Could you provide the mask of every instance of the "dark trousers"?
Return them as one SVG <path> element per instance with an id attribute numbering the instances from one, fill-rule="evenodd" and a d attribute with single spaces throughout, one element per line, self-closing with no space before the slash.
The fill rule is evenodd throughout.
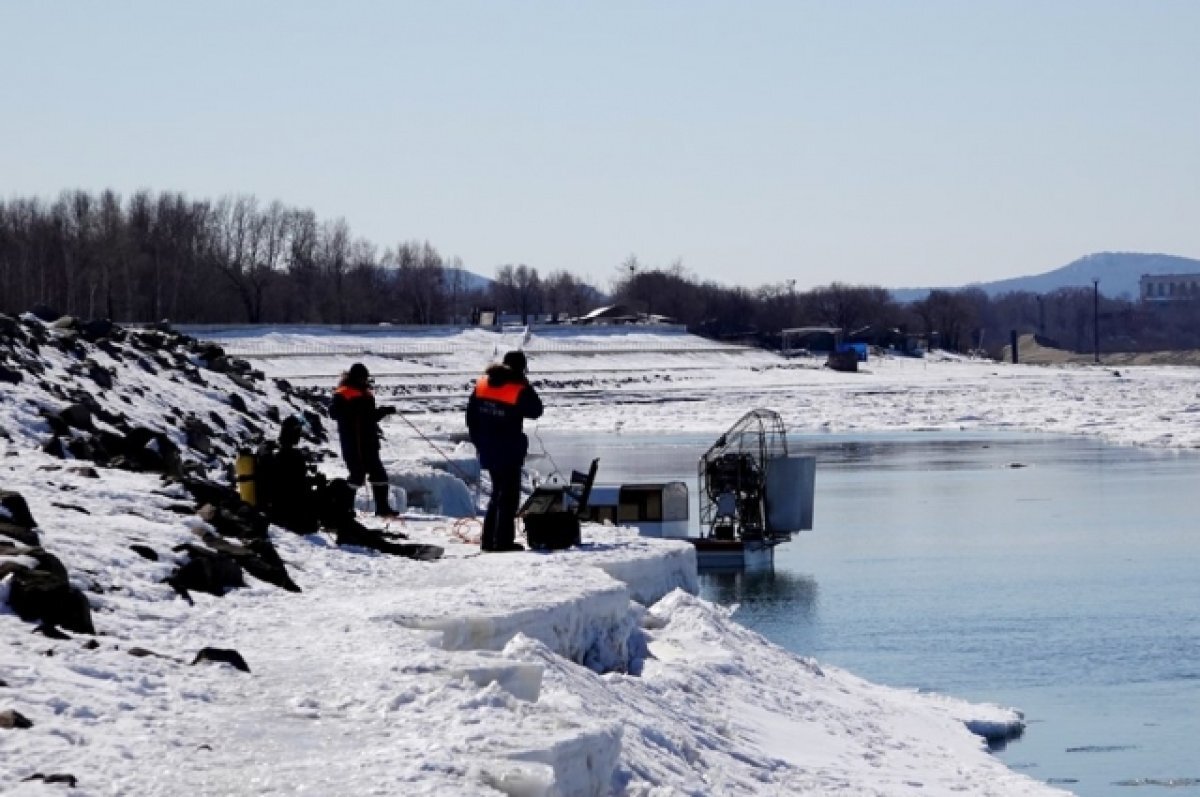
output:
<path id="1" fill-rule="evenodd" d="M 521 465 L 510 467 L 488 469 L 492 484 L 492 490 L 485 517 L 481 542 L 481 550 L 502 550 L 513 545 L 515 541 L 515 516 L 520 503 Z"/>
<path id="2" fill-rule="evenodd" d="M 368 478 L 371 485 L 387 484 L 388 480 L 387 474 L 383 465 L 378 451 L 365 451 L 360 458 L 354 457 L 344 457 L 349 473 L 346 480 L 357 489 L 363 485 Z"/>

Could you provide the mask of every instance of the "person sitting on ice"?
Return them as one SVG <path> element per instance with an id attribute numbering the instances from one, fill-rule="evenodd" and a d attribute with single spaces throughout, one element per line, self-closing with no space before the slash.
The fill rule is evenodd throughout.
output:
<path id="1" fill-rule="evenodd" d="M 342 377 L 333 395 L 329 414 L 337 423 L 342 456 L 349 472 L 347 482 L 357 491 L 369 478 L 375 505 L 375 515 L 382 517 L 396 517 L 399 513 L 390 506 L 388 477 L 380 458 L 380 439 L 383 435 L 378 422 L 397 411 L 391 406 L 377 407 L 368 370 L 362 363 L 354 363 Z"/>
<path id="2" fill-rule="evenodd" d="M 511 351 L 505 354 L 501 363 L 490 366 L 477 381 L 468 402 L 466 417 L 470 438 L 476 449 L 481 467 L 487 470 L 491 479 L 492 489 L 484 521 L 481 547 L 482 551 L 515 551 L 524 549 L 515 540 L 515 517 L 520 501 L 521 473 L 529 442 L 523 431 L 523 419 L 538 419 L 543 413 L 543 403 L 527 378 L 527 359 L 522 351 Z"/>

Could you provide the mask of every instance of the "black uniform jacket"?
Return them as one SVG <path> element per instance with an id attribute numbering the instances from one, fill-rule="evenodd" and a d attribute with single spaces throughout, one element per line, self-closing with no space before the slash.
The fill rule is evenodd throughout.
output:
<path id="1" fill-rule="evenodd" d="M 543 402 L 523 375 L 505 365 L 492 365 L 478 381 L 468 401 L 466 420 L 471 439 L 478 453 L 481 466 L 486 469 L 520 467 L 527 453 L 528 441 L 523 431 L 523 418 L 536 419 L 543 414 Z"/>

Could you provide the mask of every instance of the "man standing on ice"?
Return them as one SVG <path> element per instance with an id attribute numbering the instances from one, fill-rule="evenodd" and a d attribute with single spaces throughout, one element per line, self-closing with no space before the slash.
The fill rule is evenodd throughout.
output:
<path id="1" fill-rule="evenodd" d="M 538 419 L 543 414 L 543 403 L 526 377 L 527 363 L 525 354 L 520 351 L 510 351 L 504 355 L 502 362 L 488 367 L 484 375 L 479 378 L 468 401 L 466 417 L 470 438 L 476 449 L 481 466 L 489 472 L 492 484 L 492 490 L 484 521 L 481 547 L 482 551 L 516 551 L 524 548 L 515 541 L 515 516 L 519 505 L 522 466 L 528 449 L 528 441 L 523 431 L 523 419 Z"/>
<path id="2" fill-rule="evenodd" d="M 337 423 L 343 459 L 349 471 L 347 482 L 357 491 L 369 477 L 375 504 L 375 515 L 382 517 L 396 517 L 399 513 L 390 506 L 387 474 L 380 460 L 380 419 L 396 412 L 392 406 L 377 407 L 367 368 L 361 363 L 354 363 L 341 379 L 334 393 L 330 408 L 330 415 Z"/>

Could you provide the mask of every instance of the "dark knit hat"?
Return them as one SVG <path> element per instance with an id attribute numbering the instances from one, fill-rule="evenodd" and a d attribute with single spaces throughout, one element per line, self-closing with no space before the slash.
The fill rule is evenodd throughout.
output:
<path id="1" fill-rule="evenodd" d="M 365 383 L 369 378 L 369 372 L 365 365 L 361 363 L 354 363 L 350 368 L 348 372 L 348 376 L 351 382 L 358 383 Z"/>
<path id="2" fill-rule="evenodd" d="M 506 353 L 502 359 L 503 364 L 520 373 L 525 373 L 527 369 L 527 361 L 526 356 L 522 351 L 514 350 Z"/>

